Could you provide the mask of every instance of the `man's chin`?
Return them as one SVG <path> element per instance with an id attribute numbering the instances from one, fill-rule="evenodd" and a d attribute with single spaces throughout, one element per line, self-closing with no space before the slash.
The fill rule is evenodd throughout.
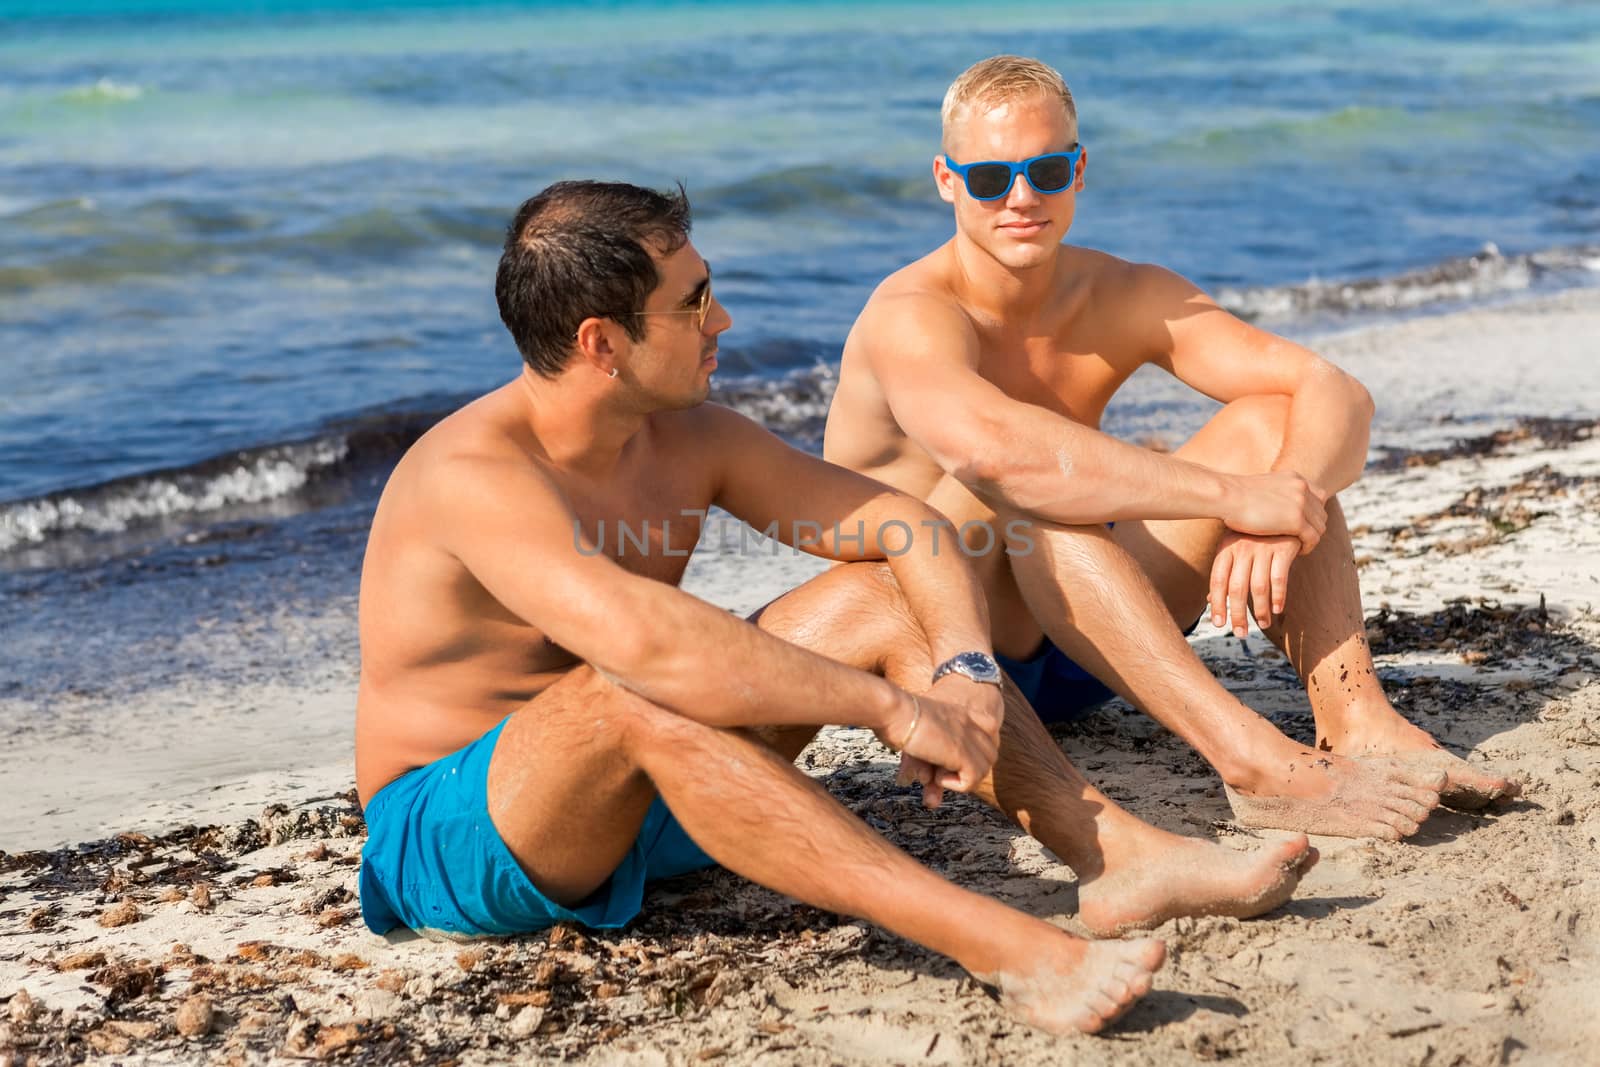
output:
<path id="1" fill-rule="evenodd" d="M 1031 241 L 1025 242 L 1009 241 L 991 249 L 991 253 L 1003 266 L 1013 270 L 1025 270 L 1038 267 L 1049 262 L 1056 251 L 1058 244 L 1054 242 L 1040 241 Z"/>
<path id="2" fill-rule="evenodd" d="M 1059 247 L 1060 235 L 1050 227 L 1034 236 L 1024 239 L 1017 239 L 995 231 L 983 234 L 969 234 L 971 240 L 1000 265 L 1011 270 L 1027 270 L 1050 262 Z"/>
<path id="3" fill-rule="evenodd" d="M 708 399 L 710 391 L 710 381 L 709 376 L 706 382 L 687 395 L 679 398 L 678 402 L 669 405 L 675 410 L 686 410 L 699 406 Z"/>

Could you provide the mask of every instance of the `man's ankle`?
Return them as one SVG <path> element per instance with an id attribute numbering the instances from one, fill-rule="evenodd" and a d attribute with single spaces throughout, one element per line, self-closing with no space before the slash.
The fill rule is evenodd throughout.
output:
<path id="1" fill-rule="evenodd" d="M 1379 728 L 1392 726 L 1399 715 L 1387 698 L 1381 695 L 1345 702 L 1336 707 L 1325 706 L 1315 709 L 1316 734 L 1320 748 L 1323 739 L 1329 739 L 1336 748 L 1344 741 Z"/>
<path id="2" fill-rule="evenodd" d="M 1287 767 L 1305 748 L 1293 742 L 1263 720 L 1264 730 L 1247 744 L 1231 748 L 1210 761 L 1227 786 L 1242 792 L 1250 793 L 1275 791 L 1280 784 Z"/>

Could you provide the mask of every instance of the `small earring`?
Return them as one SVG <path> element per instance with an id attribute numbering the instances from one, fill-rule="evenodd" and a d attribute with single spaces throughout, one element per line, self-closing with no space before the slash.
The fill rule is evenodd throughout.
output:
<path id="1" fill-rule="evenodd" d="M 618 376 L 618 370 L 615 366 L 610 371 L 608 375 L 609 378 L 614 379 Z"/>

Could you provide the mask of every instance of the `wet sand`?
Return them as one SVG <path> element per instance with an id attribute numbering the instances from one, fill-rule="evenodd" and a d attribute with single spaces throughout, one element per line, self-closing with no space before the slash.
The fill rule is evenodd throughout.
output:
<path id="1" fill-rule="evenodd" d="M 1259 920 L 1175 920 L 1156 930 L 1172 951 L 1153 992 L 1104 1038 L 1054 1038 L 1019 1025 L 954 965 L 871 928 L 795 904 L 719 871 L 657 885 L 633 927 L 604 935 L 572 931 L 466 946 L 373 937 L 359 924 L 353 892 L 363 825 L 349 789 L 353 663 L 319 663 L 275 685 L 228 691 L 199 687 L 64 702 L 0 748 L 6 799 L 0 829 L 0 1063 L 132 1057 L 150 1062 L 263 1062 L 279 1056 L 350 1061 L 823 1064 L 1053 1062 L 1588 1063 L 1600 1025 L 1586 1005 L 1600 1003 L 1600 760 L 1600 441 L 1586 420 L 1526 424 L 1496 440 L 1384 458 L 1346 495 L 1380 675 L 1400 708 L 1458 754 L 1512 770 L 1527 782 L 1524 798 L 1487 813 L 1436 812 L 1418 836 L 1398 844 L 1315 839 L 1324 856 L 1290 904 Z M 894 784 L 891 757 L 863 731 L 828 730 L 801 763 L 872 826 L 948 876 L 1079 932 L 1073 873 L 1001 819 L 962 797 L 931 813 Z M 1114 703 L 1058 740 L 1108 794 L 1161 827 L 1243 848 L 1270 834 L 1235 826 L 1215 774 L 1156 725 Z M 1432 345 L 1488 367 L 1496 344 L 1600 354 L 1600 300 L 1593 295 L 1383 326 L 1323 346 L 1339 362 L 1426 357 Z M 1193 643 L 1228 686 L 1295 736 L 1310 740 L 1310 711 L 1285 662 L 1255 633 L 1243 643 L 1203 625 Z M 715 601 L 745 611 L 814 571 L 815 563 L 782 555 L 736 569 L 732 559 L 697 560 L 689 585 Z M 343 607 L 299 622 L 307 640 L 351 621 Z"/>

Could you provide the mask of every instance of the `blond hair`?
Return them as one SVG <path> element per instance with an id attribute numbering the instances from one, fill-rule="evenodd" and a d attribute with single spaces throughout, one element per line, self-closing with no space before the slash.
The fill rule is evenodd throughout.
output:
<path id="1" fill-rule="evenodd" d="M 966 115 L 971 107 L 978 104 L 994 106 L 1036 96 L 1058 99 L 1064 107 L 1075 136 L 1077 116 L 1072 94 L 1057 70 L 1037 60 L 1014 55 L 999 55 L 981 61 L 968 68 L 949 86 L 942 105 L 942 143 L 948 147 L 952 126 Z"/>

